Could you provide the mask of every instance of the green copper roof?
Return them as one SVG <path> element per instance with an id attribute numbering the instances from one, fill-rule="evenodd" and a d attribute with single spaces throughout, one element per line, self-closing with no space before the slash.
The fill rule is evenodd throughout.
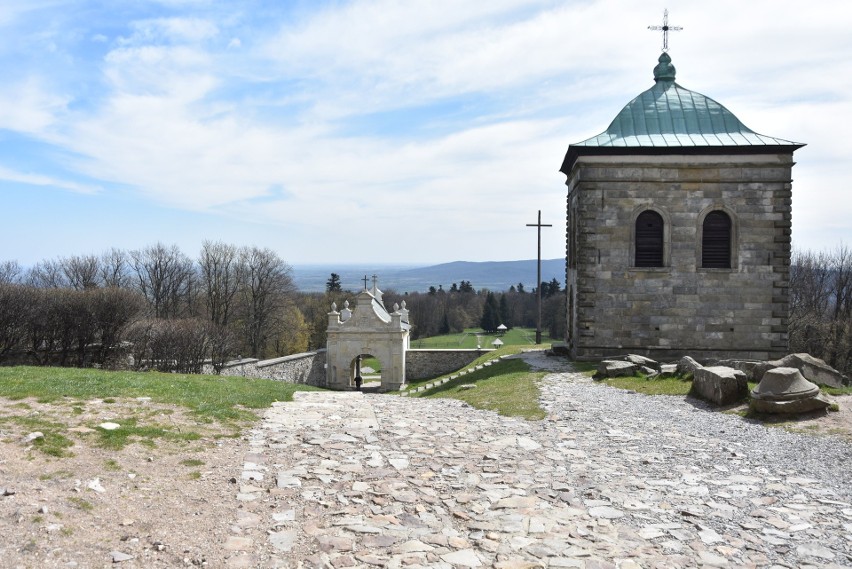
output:
<path id="1" fill-rule="evenodd" d="M 748 128 L 728 110 L 716 101 L 705 96 L 682 87 L 675 82 L 675 69 L 668 54 L 664 52 L 659 58 L 659 64 L 654 68 L 655 85 L 628 103 L 603 133 L 575 144 L 570 147 L 625 148 L 710 147 L 803 146 L 798 143 L 759 134 Z"/>

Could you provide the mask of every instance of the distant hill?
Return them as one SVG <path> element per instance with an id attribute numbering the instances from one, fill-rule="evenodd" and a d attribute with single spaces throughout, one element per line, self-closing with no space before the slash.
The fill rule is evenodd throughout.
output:
<path id="1" fill-rule="evenodd" d="M 293 270 L 295 283 L 302 292 L 320 292 L 325 290 L 325 284 L 332 272 L 340 274 L 343 289 L 358 290 L 363 289 L 363 277 L 375 274 L 379 277 L 379 287 L 383 290 L 394 290 L 398 292 L 427 292 L 430 286 L 440 287 L 448 291 L 453 283 L 459 283 L 463 280 L 469 281 L 476 290 L 485 288 L 495 291 L 506 291 L 511 286 L 522 282 L 528 291 L 536 286 L 536 259 L 515 261 L 475 262 L 458 261 L 425 267 L 390 265 L 365 266 L 345 265 L 294 265 Z M 550 282 L 555 277 L 564 288 L 565 259 L 542 260 L 542 280 Z"/>

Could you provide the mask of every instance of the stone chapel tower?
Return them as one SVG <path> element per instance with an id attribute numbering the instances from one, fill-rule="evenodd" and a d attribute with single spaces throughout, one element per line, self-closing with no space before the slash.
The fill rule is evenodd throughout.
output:
<path id="1" fill-rule="evenodd" d="M 699 359 L 728 358 L 771 359 L 787 352 L 788 298 L 791 243 L 791 200 L 793 152 L 804 144 L 756 134 L 716 101 L 677 85 L 670 56 L 664 52 L 654 70 L 655 85 L 628 103 L 602 134 L 569 146 L 561 170 L 567 177 L 567 344 L 575 359 L 591 359 L 630 352 L 665 360 L 688 354 Z"/>

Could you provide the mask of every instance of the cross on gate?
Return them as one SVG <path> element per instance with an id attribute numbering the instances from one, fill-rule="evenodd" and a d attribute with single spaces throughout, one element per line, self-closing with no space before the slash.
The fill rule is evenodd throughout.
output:
<path id="1" fill-rule="evenodd" d="M 668 21 L 668 11 L 666 8 L 664 11 L 663 26 L 648 26 L 648 30 L 659 31 L 663 31 L 663 52 L 667 52 L 668 48 L 668 31 L 680 31 L 684 28 L 680 26 L 669 26 Z"/>

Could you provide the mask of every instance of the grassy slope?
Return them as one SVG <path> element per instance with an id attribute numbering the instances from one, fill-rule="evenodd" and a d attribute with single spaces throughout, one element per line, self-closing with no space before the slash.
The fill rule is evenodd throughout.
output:
<path id="1" fill-rule="evenodd" d="M 184 406 L 201 416 L 223 421 L 252 419 L 254 414 L 243 409 L 264 409 L 275 401 L 290 401 L 294 392 L 300 390 L 317 390 L 313 387 L 273 381 L 209 375 L 187 375 L 150 372 L 114 372 L 90 369 L 35 367 L 0 367 L 0 394 L 11 399 L 34 397 L 43 402 L 49 402 L 63 398 L 87 399 L 117 397 L 151 397 L 153 401 Z"/>
<path id="2" fill-rule="evenodd" d="M 471 328 L 460 334 L 451 334 L 420 339 L 412 341 L 411 346 L 414 349 L 443 348 L 448 349 L 475 349 L 477 345 L 476 333 L 482 330 Z M 535 344 L 535 330 L 527 328 L 514 328 L 503 334 L 490 334 L 480 333 L 480 347 L 487 349 L 493 348 L 492 343 L 497 337 L 506 345 L 518 345 L 531 346 Z"/>
<path id="3" fill-rule="evenodd" d="M 487 368 L 473 372 L 436 387 L 424 393 L 426 397 L 459 399 L 479 409 L 492 410 L 506 416 L 522 417 L 528 419 L 539 420 L 545 418 L 545 411 L 539 407 L 539 393 L 538 381 L 547 373 L 543 372 L 530 372 L 527 364 L 521 360 L 505 360 L 494 364 Z M 475 388 L 466 389 L 461 386 L 473 384 Z"/>
<path id="4" fill-rule="evenodd" d="M 481 409 L 493 410 L 503 415 L 521 417 L 535 420 L 544 418 L 545 413 L 539 406 L 539 394 L 538 381 L 547 373 L 541 372 L 531 372 L 528 365 L 521 359 L 499 360 L 501 356 L 515 354 L 531 348 L 541 349 L 545 346 L 511 345 L 484 354 L 465 368 L 470 370 L 488 361 L 494 361 L 493 364 L 480 370 L 476 370 L 420 393 L 411 393 L 415 397 L 455 398 L 466 402 L 474 407 Z M 455 373 L 430 379 L 412 382 L 409 388 L 435 382 Z M 462 389 L 461 385 L 474 384 L 476 388 Z"/>

